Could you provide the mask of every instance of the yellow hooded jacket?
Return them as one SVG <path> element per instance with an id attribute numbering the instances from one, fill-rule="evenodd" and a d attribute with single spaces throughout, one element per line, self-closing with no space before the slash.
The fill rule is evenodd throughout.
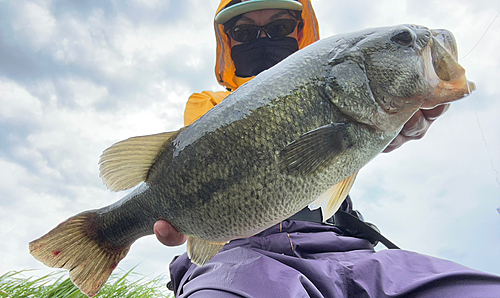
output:
<path id="1" fill-rule="evenodd" d="M 235 67 L 231 56 L 229 44 L 229 39 L 227 35 L 224 31 L 223 25 L 217 24 L 214 20 L 215 32 L 217 43 L 215 74 L 218 82 L 228 90 L 234 90 L 246 82 L 253 78 L 243 78 L 235 76 Z M 195 93 L 190 96 L 186 105 L 184 117 L 184 124 L 188 125 L 193 122 L 223 100 L 227 96 L 232 92 L 230 91 L 219 91 L 215 92 L 209 91 L 204 91 L 200 93 Z M 319 26 L 310 0 L 298 0 L 303 6 L 302 15 L 304 26 L 298 40 L 299 46 L 299 50 L 320 39 L 319 38 Z M 222 0 L 215 14 L 216 16 L 231 0 Z"/>

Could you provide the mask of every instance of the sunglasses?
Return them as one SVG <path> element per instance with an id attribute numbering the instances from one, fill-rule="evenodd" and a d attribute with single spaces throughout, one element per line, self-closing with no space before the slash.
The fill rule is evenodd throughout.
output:
<path id="1" fill-rule="evenodd" d="M 234 40 L 238 42 L 245 43 L 253 41 L 259 38 L 261 31 L 264 31 L 269 38 L 274 39 L 285 37 L 293 32 L 297 26 L 297 21 L 292 19 L 280 19 L 269 23 L 264 26 L 260 26 L 251 24 L 243 24 L 235 26 L 226 31 L 232 38 Z"/>

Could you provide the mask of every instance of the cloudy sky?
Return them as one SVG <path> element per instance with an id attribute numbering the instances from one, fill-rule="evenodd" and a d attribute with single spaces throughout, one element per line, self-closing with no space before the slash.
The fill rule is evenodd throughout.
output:
<path id="1" fill-rule="evenodd" d="M 206 90 L 222 90 L 213 74 L 215 47 L 212 22 L 218 0 L 127 0 L 120 1 L 0 0 L 0 240 L 0 275 L 10 270 L 37 269 L 33 274 L 41 275 L 50 271 L 28 254 L 28 242 L 37 238 L 68 217 L 84 210 L 105 206 L 121 198 L 125 193 L 113 193 L 104 187 L 98 175 L 97 161 L 102 151 L 114 142 L 133 136 L 176 130 L 182 126 L 182 115 L 186 100 L 191 93 Z M 408 143 L 392 153 L 380 155 L 362 170 L 351 193 L 356 207 L 390 239 L 404 249 L 451 260 L 482 271 L 500 274 L 500 201 L 500 80 L 500 17 L 493 22 L 500 11 L 500 2 L 484 0 L 355 1 L 313 0 L 323 37 L 364 28 L 409 23 L 448 29 L 455 34 L 459 47 L 460 63 L 466 68 L 469 79 L 476 82 L 478 90 L 468 98 L 453 104 L 448 113 L 435 122 L 424 139 Z M 152 236 L 138 240 L 120 266 L 123 271 L 137 265 L 137 272 L 154 276 L 168 273 L 168 264 L 174 255 L 182 253 L 186 247 L 166 248 Z"/>

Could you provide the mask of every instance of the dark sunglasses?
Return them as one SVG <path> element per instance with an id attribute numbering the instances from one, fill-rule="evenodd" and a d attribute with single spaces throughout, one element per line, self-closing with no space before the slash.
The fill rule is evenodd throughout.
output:
<path id="1" fill-rule="evenodd" d="M 226 31 L 235 41 L 245 43 L 253 41 L 259 38 L 262 30 L 264 31 L 269 38 L 274 39 L 285 37 L 293 32 L 297 26 L 298 21 L 291 19 L 280 19 L 269 23 L 264 26 L 260 26 L 251 24 L 245 24 L 237 25 Z"/>

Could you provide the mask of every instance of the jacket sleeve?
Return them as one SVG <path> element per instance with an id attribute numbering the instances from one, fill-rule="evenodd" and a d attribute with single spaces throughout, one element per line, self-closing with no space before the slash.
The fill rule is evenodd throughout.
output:
<path id="1" fill-rule="evenodd" d="M 216 92 L 208 91 L 204 91 L 200 93 L 195 93 L 190 96 L 186 105 L 184 116 L 184 125 L 188 125 L 190 124 L 207 112 L 216 105 L 220 103 L 220 102 L 231 93 L 228 91 L 220 91 Z"/>

